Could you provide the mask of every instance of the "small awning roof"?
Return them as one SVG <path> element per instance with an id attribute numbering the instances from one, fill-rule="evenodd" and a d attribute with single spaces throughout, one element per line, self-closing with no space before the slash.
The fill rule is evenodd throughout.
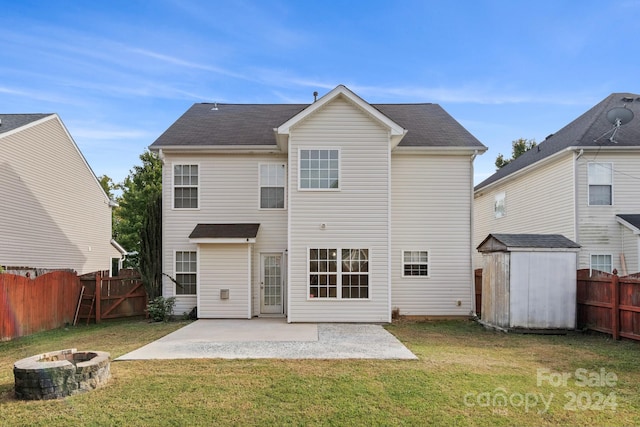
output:
<path id="1" fill-rule="evenodd" d="M 189 236 L 189 240 L 196 243 L 255 243 L 260 224 L 251 223 L 249 224 L 197 224 Z"/>
<path id="2" fill-rule="evenodd" d="M 513 251 L 557 250 L 576 250 L 580 248 L 580 245 L 567 238 L 562 235 L 556 234 L 505 234 L 491 233 L 484 240 L 476 249 L 480 252 Z"/>
<path id="3" fill-rule="evenodd" d="M 636 234 L 640 234 L 640 214 L 617 214 L 616 217 L 617 221 L 628 228 Z"/>

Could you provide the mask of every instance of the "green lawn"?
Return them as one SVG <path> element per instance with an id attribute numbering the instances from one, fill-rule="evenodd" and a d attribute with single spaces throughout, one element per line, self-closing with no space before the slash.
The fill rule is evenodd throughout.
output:
<path id="1" fill-rule="evenodd" d="M 119 425 L 123 426 L 190 425 L 640 425 L 640 343 L 613 340 L 600 335 L 538 336 L 495 333 L 469 321 L 399 322 L 387 327 L 419 357 L 419 361 L 317 360 L 197 360 L 111 362 L 112 380 L 105 388 L 55 401 L 16 401 L 13 395 L 13 362 L 42 352 L 74 347 L 83 350 L 107 350 L 114 358 L 168 333 L 185 324 L 129 321 L 56 330 L 0 344 L 0 425 Z"/>

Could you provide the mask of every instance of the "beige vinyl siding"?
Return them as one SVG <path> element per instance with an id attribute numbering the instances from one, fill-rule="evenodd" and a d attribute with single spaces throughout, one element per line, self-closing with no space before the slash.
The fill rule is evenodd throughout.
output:
<path id="1" fill-rule="evenodd" d="M 174 276 L 173 250 L 196 250 L 199 245 L 189 242 L 188 237 L 198 223 L 259 223 L 260 227 L 252 256 L 253 314 L 257 315 L 259 310 L 260 252 L 283 252 L 287 246 L 287 211 L 280 209 L 259 209 L 259 164 L 266 162 L 278 162 L 286 164 L 286 156 L 266 154 L 204 154 L 190 155 L 165 153 L 163 172 L 163 243 L 164 271 Z M 172 209 L 172 174 L 174 164 L 199 164 L 199 209 L 195 210 Z M 180 314 L 185 311 L 189 312 L 196 304 L 195 296 L 178 296 L 174 312 Z M 174 295 L 174 285 L 168 278 L 164 278 L 164 296 Z M 199 266 L 199 272 L 203 273 L 208 267 L 204 264 Z M 200 302 L 206 304 L 206 298 Z"/>
<path id="2" fill-rule="evenodd" d="M 289 141 L 289 170 L 291 178 L 289 184 L 290 244 L 288 256 L 290 270 L 289 281 L 289 320 L 293 322 L 314 321 L 353 321 L 390 322 L 388 270 L 389 171 L 389 132 L 354 105 L 338 97 L 292 129 Z M 334 248 L 369 249 L 369 299 L 364 300 L 308 299 L 307 257 L 309 248 Z M 300 148 L 336 148 L 340 150 L 340 191 L 298 191 L 298 157 Z M 321 229 L 321 224 L 326 224 L 326 228 Z"/>
<path id="3" fill-rule="evenodd" d="M 110 268 L 110 258 L 121 256 L 111 244 L 111 210 L 107 196 L 76 146 L 57 116 L 53 115 L 12 133 L 0 136 L 0 186 L 2 193 L 0 207 L 0 234 L 2 241 L 0 248 L 0 265 L 74 269 L 81 274 Z"/>
<path id="4" fill-rule="evenodd" d="M 392 221 L 391 234 L 392 308 L 400 308 L 400 315 L 468 315 L 472 311 L 470 243 L 471 221 L 471 165 L 470 155 L 393 154 L 392 159 Z M 429 277 L 402 277 L 402 253 L 406 250 L 429 250 Z"/>
<path id="5" fill-rule="evenodd" d="M 621 272 L 620 256 L 623 246 L 621 229 L 615 217 L 618 214 L 635 214 L 640 213 L 640 152 L 612 152 L 604 149 L 597 152 L 586 152 L 579 159 L 577 163 L 578 201 L 578 230 L 579 242 L 582 246 L 579 256 L 579 268 L 589 268 L 590 254 L 612 254 L 612 267 Z M 588 206 L 588 191 L 587 164 L 594 161 L 601 163 L 612 163 L 613 169 L 613 206 Z"/>
<path id="6" fill-rule="evenodd" d="M 199 264 L 198 291 L 199 295 L 198 318 L 250 318 L 249 311 L 248 265 L 250 249 L 247 244 L 202 244 L 199 251 Z M 229 299 L 220 299 L 220 289 L 229 289 Z"/>
<path id="7" fill-rule="evenodd" d="M 545 234 L 561 234 L 572 240 L 576 241 L 574 203 L 575 198 L 574 155 L 571 151 L 556 159 L 497 185 L 476 191 L 474 199 L 474 268 L 482 268 L 482 257 L 475 249 L 490 233 L 522 233 Z M 505 215 L 499 219 L 494 217 L 494 203 L 496 194 L 505 192 Z"/>

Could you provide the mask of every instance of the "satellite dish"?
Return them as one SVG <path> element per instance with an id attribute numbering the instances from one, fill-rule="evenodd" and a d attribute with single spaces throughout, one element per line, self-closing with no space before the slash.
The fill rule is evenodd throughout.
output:
<path id="1" fill-rule="evenodd" d="M 625 107 L 616 107 L 611 109 L 606 113 L 606 117 L 609 122 L 617 126 L 624 125 L 631 121 L 634 117 L 634 113 L 629 109 Z"/>
<path id="2" fill-rule="evenodd" d="M 608 134 L 612 134 L 608 139 L 610 142 L 617 143 L 615 139 L 616 134 L 621 126 L 626 124 L 631 121 L 634 117 L 634 113 L 629 109 L 625 106 L 621 107 L 615 107 L 606 112 L 606 116 L 607 120 L 613 125 L 612 129 L 606 132 L 593 141 L 597 142 Z"/>

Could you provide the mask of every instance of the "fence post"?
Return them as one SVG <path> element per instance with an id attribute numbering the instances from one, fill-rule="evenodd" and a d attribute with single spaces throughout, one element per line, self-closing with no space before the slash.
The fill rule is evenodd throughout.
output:
<path id="1" fill-rule="evenodd" d="M 620 299 L 619 290 L 619 279 L 616 268 L 615 270 L 614 268 L 611 283 L 612 300 L 611 315 L 611 323 L 613 339 L 618 341 L 619 337 L 619 303 Z"/>
<path id="2" fill-rule="evenodd" d="M 96 324 L 101 323 L 101 296 L 102 276 L 100 271 L 98 271 L 95 276 L 96 280 L 95 287 L 95 320 Z"/>

